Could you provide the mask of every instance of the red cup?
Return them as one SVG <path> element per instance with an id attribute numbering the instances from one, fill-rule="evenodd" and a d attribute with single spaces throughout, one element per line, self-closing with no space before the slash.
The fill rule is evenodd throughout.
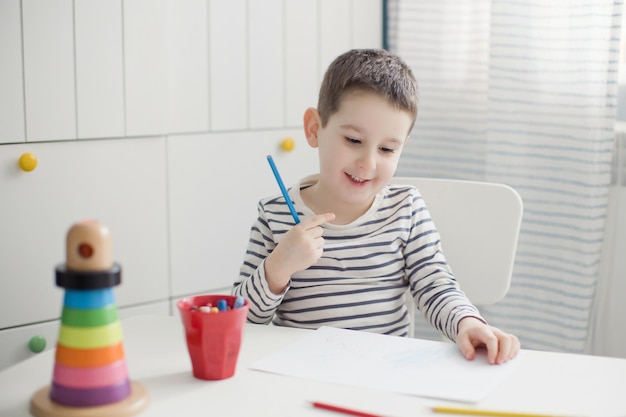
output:
<path id="1" fill-rule="evenodd" d="M 249 308 L 249 303 L 245 299 L 244 306 L 233 308 L 236 297 L 229 295 L 217 295 L 203 295 L 183 298 L 179 300 L 177 304 L 185 330 L 186 342 L 192 365 L 194 377 L 206 380 L 219 380 L 229 378 L 234 375 L 242 338 L 244 326 Z M 208 305 L 217 306 L 219 300 L 225 300 L 228 307 L 226 311 L 212 312 L 201 311 L 199 307 Z"/>

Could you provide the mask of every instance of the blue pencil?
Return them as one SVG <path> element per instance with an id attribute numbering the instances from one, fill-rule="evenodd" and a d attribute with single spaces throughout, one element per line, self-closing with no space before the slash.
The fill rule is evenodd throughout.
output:
<path id="1" fill-rule="evenodd" d="M 297 224 L 301 222 L 298 215 L 289 196 L 284 184 L 279 173 L 271 155 L 268 155 L 267 158 L 268 161 L 275 177 L 283 196 L 285 199 L 290 211 L 295 223 Z"/>

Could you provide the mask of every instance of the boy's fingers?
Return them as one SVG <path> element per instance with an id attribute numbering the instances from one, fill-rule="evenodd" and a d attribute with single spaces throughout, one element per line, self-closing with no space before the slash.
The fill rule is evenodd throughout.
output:
<path id="1" fill-rule="evenodd" d="M 465 358 L 469 360 L 473 360 L 475 355 L 475 349 L 471 342 L 467 339 L 463 341 L 463 342 L 459 344 L 459 348 L 461 352 L 461 353 Z"/>
<path id="2" fill-rule="evenodd" d="M 487 352 L 488 362 L 491 364 L 497 364 L 498 362 L 497 360 L 499 353 L 500 342 L 498 338 L 494 336 L 489 337 L 488 336 L 484 342 Z"/>
<path id="3" fill-rule="evenodd" d="M 321 225 L 327 222 L 334 220 L 335 217 L 334 213 L 323 213 L 325 214 L 316 215 L 306 219 L 301 223 L 307 229 L 313 228 Z"/>
<path id="4" fill-rule="evenodd" d="M 519 344 L 519 340 L 513 335 L 507 334 L 500 340 L 500 354 L 498 358 L 498 363 L 503 363 L 515 357 L 520 348 Z"/>

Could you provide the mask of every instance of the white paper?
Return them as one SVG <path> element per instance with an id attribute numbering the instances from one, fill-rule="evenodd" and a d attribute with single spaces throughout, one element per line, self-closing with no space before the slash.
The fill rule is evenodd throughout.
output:
<path id="1" fill-rule="evenodd" d="M 253 363 L 252 369 L 325 382 L 343 384 L 443 399 L 470 402 L 478 402 L 510 375 L 519 362 L 519 357 L 502 365 L 488 365 L 486 352 L 479 352 L 471 362 L 465 359 L 454 344 L 383 335 L 360 331 L 322 327 L 278 351 Z"/>

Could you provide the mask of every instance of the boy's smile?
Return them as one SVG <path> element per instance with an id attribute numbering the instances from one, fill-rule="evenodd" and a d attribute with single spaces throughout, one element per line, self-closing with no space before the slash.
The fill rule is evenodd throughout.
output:
<path id="1" fill-rule="evenodd" d="M 377 194 L 388 182 L 395 172 L 403 146 L 413 122 L 411 114 L 395 107 L 378 94 L 366 91 L 354 91 L 346 94 L 342 100 L 339 109 L 330 117 L 326 126 L 322 127 L 318 113 L 313 109 L 309 109 L 305 115 L 305 131 L 310 145 L 319 148 L 320 168 L 319 182 L 302 193 L 305 201 L 315 212 L 334 212 L 337 217 L 336 223 L 350 223 L 368 210 Z"/>

